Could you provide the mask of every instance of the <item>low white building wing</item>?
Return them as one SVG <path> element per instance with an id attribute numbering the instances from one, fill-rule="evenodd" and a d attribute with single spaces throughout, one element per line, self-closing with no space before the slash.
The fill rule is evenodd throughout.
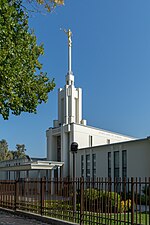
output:
<path id="1" fill-rule="evenodd" d="M 21 158 L 21 159 L 8 160 L 0 162 L 0 179 L 5 180 L 13 180 L 23 178 L 23 179 L 30 178 L 39 179 L 43 177 L 44 177 L 47 179 L 54 178 L 54 174 L 56 171 L 60 178 L 62 175 L 62 168 L 64 164 L 63 162 L 48 161 L 42 160 L 38 160 L 25 158 Z"/>
<path id="2" fill-rule="evenodd" d="M 83 176 L 84 178 L 109 177 L 113 179 L 116 178 L 140 177 L 143 178 L 150 176 L 150 165 L 149 161 L 150 157 L 150 141 L 148 137 L 144 139 L 135 140 L 124 142 L 116 143 L 108 145 L 104 145 L 80 149 L 77 154 L 77 177 Z"/>

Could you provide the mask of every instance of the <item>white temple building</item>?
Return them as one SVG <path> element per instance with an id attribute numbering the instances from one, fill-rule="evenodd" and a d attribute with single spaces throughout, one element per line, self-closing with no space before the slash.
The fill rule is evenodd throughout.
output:
<path id="1" fill-rule="evenodd" d="M 71 53 L 72 47 L 72 42 L 71 38 L 72 34 L 70 30 L 64 30 L 68 37 L 68 72 L 66 76 L 66 82 L 64 88 L 60 88 L 58 91 L 58 119 L 53 121 L 53 127 L 49 128 L 46 132 L 47 140 L 47 160 L 64 162 L 63 171 L 63 176 L 65 177 L 72 176 L 72 155 L 70 151 L 71 143 L 77 141 L 79 148 L 84 148 L 103 145 L 120 142 L 134 140 L 135 138 L 112 132 L 93 127 L 87 125 L 86 121 L 82 117 L 82 89 L 75 87 L 75 82 L 74 75 L 72 71 L 71 61 L 72 57 Z"/>
<path id="2" fill-rule="evenodd" d="M 3 161 L 0 162 L 0 179 L 6 180 L 23 178 L 38 178 L 45 177 L 48 179 L 56 177 L 73 177 L 73 156 L 71 152 L 71 145 L 74 141 L 78 143 L 78 151 L 76 155 L 76 177 L 83 177 L 86 179 L 100 177 L 122 178 L 126 177 L 140 177 L 142 178 L 150 176 L 150 165 L 149 161 L 150 155 L 150 136 L 142 139 L 138 139 L 87 125 L 86 121 L 82 117 L 82 89 L 75 87 L 75 80 L 71 65 L 71 52 L 72 48 L 71 31 L 64 30 L 68 37 L 68 71 L 64 88 L 60 88 L 58 91 L 58 119 L 53 121 L 53 126 L 46 131 L 47 143 L 47 157 L 43 159 L 34 158 L 18 159 Z"/>

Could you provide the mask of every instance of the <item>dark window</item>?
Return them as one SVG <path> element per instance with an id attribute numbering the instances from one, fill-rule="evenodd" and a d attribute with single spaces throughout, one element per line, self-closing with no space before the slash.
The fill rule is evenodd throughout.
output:
<path id="1" fill-rule="evenodd" d="M 92 147 L 93 143 L 93 137 L 91 136 L 89 136 L 89 147 Z"/>
<path id="2" fill-rule="evenodd" d="M 110 139 L 107 139 L 107 144 L 110 144 Z"/>
<path id="3" fill-rule="evenodd" d="M 81 155 L 81 177 L 85 176 L 84 175 L 84 155 Z"/>
<path id="4" fill-rule="evenodd" d="M 122 152 L 122 178 L 128 177 L 127 176 L 127 152 L 128 151 L 124 150 Z"/>
<path id="5" fill-rule="evenodd" d="M 96 154 L 92 154 L 92 176 L 95 180 L 96 176 Z"/>
<path id="6" fill-rule="evenodd" d="M 87 155 L 86 156 L 86 178 L 90 178 L 90 154 L 89 154 Z"/>
<path id="7" fill-rule="evenodd" d="M 108 177 L 111 177 L 111 152 L 108 152 Z"/>
<path id="8" fill-rule="evenodd" d="M 119 178 L 119 151 L 115 151 L 114 154 L 114 178 Z"/>
<path id="9" fill-rule="evenodd" d="M 61 160 L 61 136 L 58 136 L 57 139 L 57 161 L 60 162 Z"/>

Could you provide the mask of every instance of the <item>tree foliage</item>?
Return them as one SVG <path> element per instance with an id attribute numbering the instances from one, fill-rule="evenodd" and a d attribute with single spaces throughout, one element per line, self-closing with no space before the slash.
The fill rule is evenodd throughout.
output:
<path id="1" fill-rule="evenodd" d="M 11 151 L 13 158 L 14 159 L 26 158 L 25 150 L 26 152 L 25 145 L 23 144 L 17 144 L 16 146 L 16 150 L 15 151 Z"/>
<path id="2" fill-rule="evenodd" d="M 52 10 L 56 8 L 56 6 L 64 5 L 64 0 L 28 0 L 28 1 L 31 5 L 32 3 L 35 9 L 35 3 L 37 3 L 39 5 L 45 6 L 43 7 L 49 12 L 54 11 Z"/>
<path id="3" fill-rule="evenodd" d="M 6 140 L 2 139 L 0 142 L 0 161 L 8 160 L 13 158 L 13 157 L 12 153 L 8 150 L 8 145 Z"/>
<path id="4" fill-rule="evenodd" d="M 16 149 L 12 151 L 10 150 L 9 150 L 7 141 L 3 139 L 0 142 L 0 161 L 15 159 L 25 158 L 29 156 L 26 155 L 26 149 L 24 144 L 16 144 Z"/>
<path id="5" fill-rule="evenodd" d="M 43 46 L 41 45 L 38 46 L 36 42 L 36 37 L 33 32 L 29 31 L 28 21 L 28 17 L 21 5 L 23 3 L 19 0 L 1 0 L 0 3 L 0 113 L 4 119 L 8 119 L 11 111 L 15 115 L 19 115 L 23 112 L 36 113 L 37 106 L 43 102 L 46 102 L 48 98 L 48 93 L 56 86 L 53 79 L 50 81 L 46 74 L 41 71 L 42 65 L 38 60 L 40 56 L 44 54 Z M 57 3 L 57 1 L 53 1 Z"/>

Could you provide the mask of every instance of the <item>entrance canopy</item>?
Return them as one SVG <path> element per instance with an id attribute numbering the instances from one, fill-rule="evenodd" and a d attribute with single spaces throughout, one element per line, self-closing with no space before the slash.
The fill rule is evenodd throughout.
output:
<path id="1" fill-rule="evenodd" d="M 63 166 L 64 164 L 64 162 L 47 161 L 29 161 L 29 162 L 21 164 L 22 165 L 16 165 L 1 167 L 0 168 L 1 171 L 21 171 L 38 170 L 51 170 L 59 168 Z"/>

